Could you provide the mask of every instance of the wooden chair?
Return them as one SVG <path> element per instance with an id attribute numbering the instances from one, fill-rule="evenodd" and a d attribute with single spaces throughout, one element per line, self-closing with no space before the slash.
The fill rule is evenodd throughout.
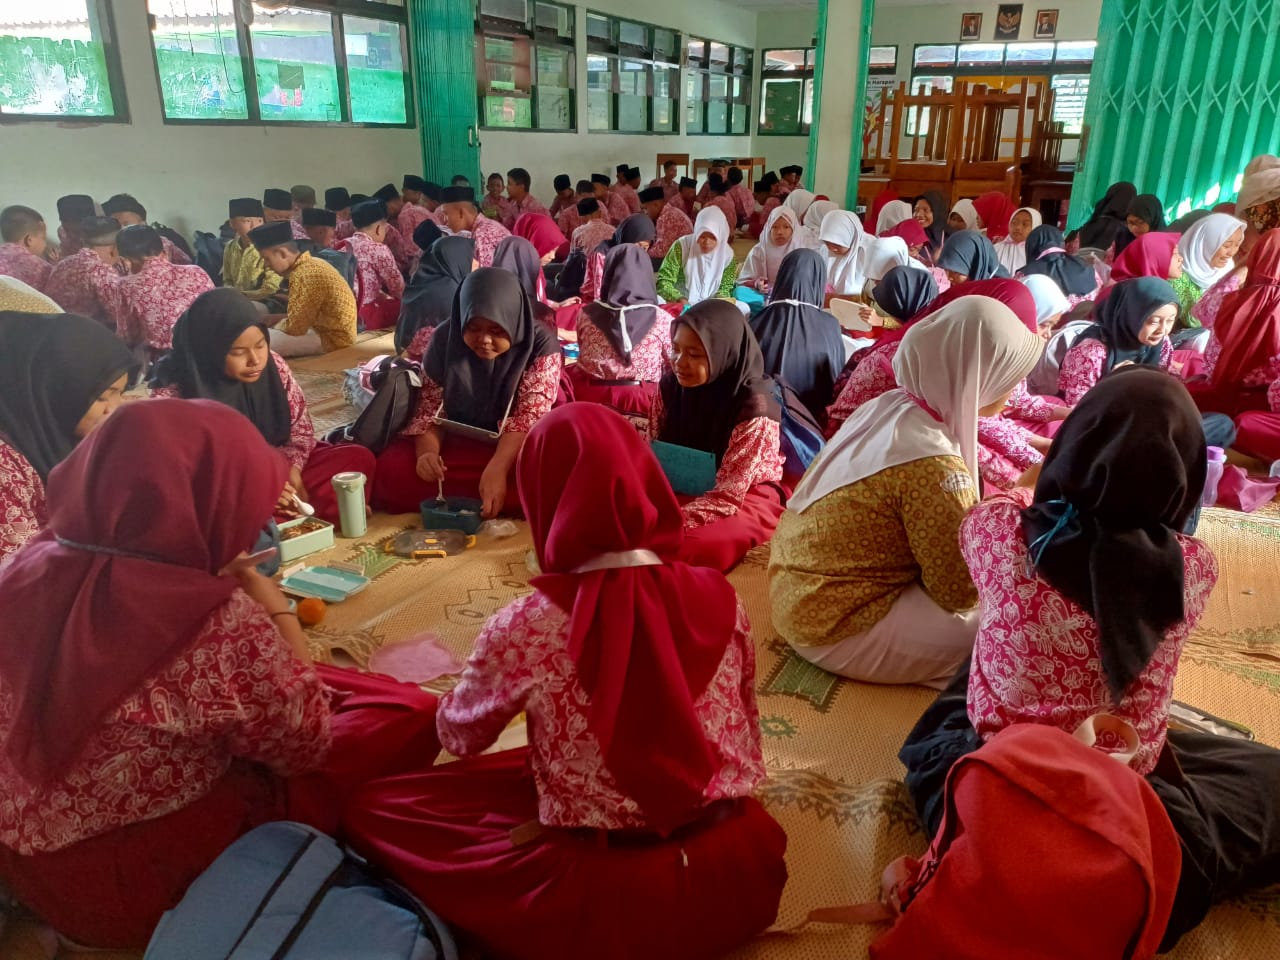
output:
<path id="1" fill-rule="evenodd" d="M 892 131 L 888 151 L 887 173 L 890 181 L 900 195 L 914 195 L 948 185 L 953 177 L 955 140 L 959 133 L 959 94 L 931 91 L 921 94 L 910 94 L 904 81 L 893 99 Z M 927 126 L 923 134 L 907 135 L 909 125 L 918 131 Z M 903 151 L 904 136 L 909 149 Z"/>
<path id="2" fill-rule="evenodd" d="M 674 153 L 658 153 L 656 156 L 656 178 L 660 179 L 663 175 L 665 165 L 670 162 L 677 164 L 678 168 L 682 169 L 685 176 L 689 176 L 690 162 L 690 155 L 687 153 L 680 154 Z"/>
<path id="3" fill-rule="evenodd" d="M 757 180 L 763 178 L 767 168 L 767 159 L 763 157 L 739 157 L 733 164 L 743 170 L 749 188 Z M 760 172 L 758 177 L 755 172 L 758 166 Z"/>

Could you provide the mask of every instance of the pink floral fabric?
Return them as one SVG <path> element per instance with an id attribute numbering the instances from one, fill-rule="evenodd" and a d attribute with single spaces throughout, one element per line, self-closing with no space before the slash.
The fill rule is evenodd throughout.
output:
<path id="1" fill-rule="evenodd" d="M 655 224 L 656 237 L 649 250 L 650 256 L 656 260 L 664 258 L 675 242 L 693 233 L 693 222 L 681 208 L 669 202 L 664 208 Z"/>
<path id="2" fill-rule="evenodd" d="M 861 405 L 897 387 L 892 365 L 900 340 L 870 347 L 848 379 L 836 400 L 827 410 L 828 422 L 828 436 L 832 435 Z"/>
<path id="3" fill-rule="evenodd" d="M 1075 406 L 1088 391 L 1103 375 L 1108 349 L 1099 339 L 1079 340 L 1067 351 L 1061 364 L 1059 374 L 1059 390 L 1068 406 Z M 1171 341 L 1167 338 L 1162 342 L 1160 364 L 1161 368 L 1168 370 L 1173 353 Z"/>
<path id="4" fill-rule="evenodd" d="M 173 328 L 179 318 L 199 295 L 215 288 L 209 276 L 202 268 L 193 265 L 181 266 L 172 264 L 161 257 L 145 260 L 141 272 L 120 278 L 118 289 L 117 332 L 129 344 L 143 343 L 155 350 L 171 350 Z"/>
<path id="5" fill-rule="evenodd" d="M 346 242 L 356 261 L 359 281 L 360 307 L 386 298 L 397 299 L 404 293 L 405 281 L 387 244 L 378 242 L 365 233 L 357 232 Z M 388 230 L 388 238 L 392 231 Z"/>
<path id="6" fill-rule="evenodd" d="M 1020 511 L 1030 502 L 1031 491 L 1021 489 L 1012 494 L 992 497 L 972 509 L 961 526 L 961 548 L 980 596 L 980 624 L 975 643 L 968 692 L 968 714 L 977 732 L 986 740 L 1014 722 L 1038 722 L 1072 731 L 1091 715 L 1107 711 L 1131 723 L 1138 732 L 1141 747 L 1131 766 L 1142 776 L 1152 772 L 1166 737 L 1168 710 L 1179 659 L 1185 641 L 1200 620 L 1218 575 L 1218 564 L 1211 550 L 1202 541 L 1179 535 L 1185 563 L 1185 620 L 1166 632 L 1164 641 L 1118 704 L 1113 703 L 1103 674 L 1097 625 L 1088 612 L 1056 590 L 1034 571 L 1021 529 Z"/>
<path id="7" fill-rule="evenodd" d="M 104 261 L 91 249 L 83 249 L 53 265 L 44 292 L 66 311 L 94 319 L 110 328 L 115 329 L 117 310 L 117 290 L 123 274 Z"/>
<path id="8" fill-rule="evenodd" d="M 670 369 L 671 335 L 670 317 L 659 307 L 658 321 L 639 343 L 633 345 L 630 365 L 625 365 L 617 355 L 609 341 L 596 325 L 579 315 L 577 329 L 579 349 L 578 367 L 590 377 L 599 380 L 636 380 L 656 383 Z"/>
<path id="9" fill-rule="evenodd" d="M 31 253 L 24 247 L 15 243 L 0 243 L 0 275 L 12 276 L 26 283 L 37 290 L 43 292 L 52 268 L 49 262 Z"/>
<path id="10" fill-rule="evenodd" d="M 479 214 L 470 233 L 474 243 L 475 251 L 474 256 L 481 267 L 491 267 L 496 250 L 500 243 L 510 235 L 509 231 L 500 223 Z"/>
<path id="11" fill-rule="evenodd" d="M 1043 456 L 1028 443 L 1028 431 L 1001 415 L 994 417 L 980 418 L 978 425 L 978 452 L 979 472 L 985 489 L 1007 490 L 1012 488 L 1020 477 L 1032 466 L 1043 462 Z"/>
<path id="12" fill-rule="evenodd" d="M 513 229 L 515 222 L 522 216 L 530 213 L 548 215 L 546 207 L 531 194 L 527 195 L 519 201 L 509 201 L 509 210 L 507 214 L 509 220 L 504 216 L 503 225 L 509 230 Z"/>
<path id="13" fill-rule="evenodd" d="M 4 568 L 19 549 L 38 534 L 48 522 L 47 502 L 43 483 L 37 471 L 23 455 L 0 437 L 0 571 Z"/>
<path id="14" fill-rule="evenodd" d="M 491 618 L 477 639 L 459 685 L 441 700 L 436 724 L 444 748 L 458 756 L 476 755 L 494 743 L 508 723 L 523 711 L 527 715 L 532 765 L 539 800 L 539 821 L 546 826 L 616 830 L 644 828 L 647 824 L 635 800 L 623 793 L 605 763 L 600 745 L 586 720 L 590 704 L 568 652 L 569 616 L 538 593 L 518 599 Z M 749 795 L 765 777 L 754 689 L 755 659 L 747 615 L 740 602 L 734 633 L 715 675 L 694 705 L 708 745 L 720 767 L 703 791 L 706 802 Z"/>
<path id="15" fill-rule="evenodd" d="M 504 433 L 528 433 L 539 420 L 550 412 L 557 398 L 563 363 L 559 353 L 534 359 L 522 375 L 513 400 L 511 411 L 503 429 Z M 414 416 L 401 435 L 409 437 L 423 434 L 431 427 L 437 417 L 448 419 L 448 409 L 442 409 L 444 398 L 443 386 L 424 374 L 422 388 Z M 422 347 L 424 355 L 431 338 L 427 336 Z"/>

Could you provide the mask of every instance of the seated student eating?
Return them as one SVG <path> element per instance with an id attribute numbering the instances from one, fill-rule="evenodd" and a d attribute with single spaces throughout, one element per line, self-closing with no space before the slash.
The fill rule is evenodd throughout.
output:
<path id="1" fill-rule="evenodd" d="M 297 357 L 333 352 L 353 345 L 357 330 L 357 307 L 355 298 L 346 280 L 331 266 L 310 253 L 301 252 L 288 222 L 274 222 L 256 228 L 248 234 L 267 265 L 279 275 L 288 278 L 289 289 L 287 311 L 281 322 L 271 330 L 271 348 L 284 357 Z"/>

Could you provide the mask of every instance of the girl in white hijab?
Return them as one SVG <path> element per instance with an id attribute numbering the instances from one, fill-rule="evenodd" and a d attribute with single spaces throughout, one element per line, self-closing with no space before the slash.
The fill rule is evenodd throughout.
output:
<path id="1" fill-rule="evenodd" d="M 961 199 L 954 204 L 948 218 L 948 232 L 977 229 L 978 215 L 972 199 Z"/>
<path id="2" fill-rule="evenodd" d="M 815 194 L 802 188 L 797 188 L 788 194 L 782 205 L 790 208 L 802 222 L 805 214 L 815 199 Z"/>
<path id="3" fill-rule="evenodd" d="M 759 241 L 746 257 L 738 280 L 740 284 L 763 292 L 773 287 L 783 260 L 791 251 L 807 246 L 805 232 L 794 211 L 784 205 L 774 209 L 767 220 Z"/>
<path id="4" fill-rule="evenodd" d="M 1056 282 L 1050 277 L 1038 273 L 1017 278 L 1030 292 L 1035 302 L 1037 324 L 1040 335 L 1045 341 L 1049 338 L 1063 315 L 1071 309 L 1070 303 Z"/>
<path id="5" fill-rule="evenodd" d="M 913 209 L 910 203 L 900 200 L 894 200 L 885 205 L 880 212 L 875 227 L 876 236 L 881 236 L 887 231 L 913 217 Z"/>
<path id="6" fill-rule="evenodd" d="M 816 200 L 807 209 L 802 219 L 805 232 L 805 244 L 811 248 L 823 252 L 825 248 L 820 238 L 821 224 L 828 214 L 838 209 L 838 205 L 828 200 Z"/>
<path id="7" fill-rule="evenodd" d="M 691 306 L 704 300 L 720 297 L 731 299 L 737 275 L 730 238 L 731 234 L 725 215 L 716 206 L 706 206 L 696 217 L 693 233 L 674 242 L 658 273 L 657 292 L 667 302 L 686 302 Z"/>
<path id="8" fill-rule="evenodd" d="M 1194 285 L 1201 295 L 1233 271 L 1235 267 L 1234 257 L 1243 242 L 1246 226 L 1244 221 L 1224 213 L 1213 213 L 1193 223 L 1181 236 L 1177 248 L 1183 259 L 1183 279 Z M 1201 298 L 1192 291 L 1185 291 L 1176 281 L 1174 285 L 1187 310 Z M 1186 303 L 1186 292 L 1194 297 L 1191 303 Z"/>
<path id="9" fill-rule="evenodd" d="M 1031 207 L 1023 207 L 1016 210 L 1010 219 L 1008 235 L 994 244 L 999 262 L 1012 276 L 1026 264 L 1025 242 L 1032 230 L 1042 225 L 1042 215 Z"/>
<path id="10" fill-rule="evenodd" d="M 910 256 L 908 245 L 904 239 L 895 236 L 882 238 L 866 238 L 867 252 L 864 271 L 866 283 L 875 283 L 881 280 L 894 268 L 899 266 L 923 270 L 927 269 L 923 264 Z"/>
<path id="11" fill-rule="evenodd" d="M 773 538 L 769 585 L 776 629 L 802 657 L 831 672 L 869 682 L 945 685 L 969 655 L 978 622 L 975 594 L 959 546 L 960 521 L 979 498 L 978 420 L 998 412 L 1041 354 L 1044 344 L 1003 304 L 986 297 L 962 297 L 916 323 L 903 338 L 892 364 L 899 387 L 861 406 L 818 455 L 794 493 Z"/>
<path id="12" fill-rule="evenodd" d="M 820 237 L 828 252 L 828 287 L 832 295 L 856 297 L 861 295 L 865 284 L 866 238 L 860 221 L 853 213 L 843 210 L 837 210 L 829 213 L 823 218 Z"/>

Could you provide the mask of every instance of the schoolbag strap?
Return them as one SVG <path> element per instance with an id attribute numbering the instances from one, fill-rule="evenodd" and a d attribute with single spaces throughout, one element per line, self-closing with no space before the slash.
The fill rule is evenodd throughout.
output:
<path id="1" fill-rule="evenodd" d="M 920 862 L 914 858 L 905 856 L 890 862 L 881 875 L 881 900 L 847 905 L 819 908 L 810 911 L 801 922 L 787 927 L 775 926 L 768 929 L 765 934 L 797 934 L 811 924 L 827 924 L 855 926 L 889 922 L 894 922 L 902 912 L 902 893 L 915 881 L 920 869 Z"/>

